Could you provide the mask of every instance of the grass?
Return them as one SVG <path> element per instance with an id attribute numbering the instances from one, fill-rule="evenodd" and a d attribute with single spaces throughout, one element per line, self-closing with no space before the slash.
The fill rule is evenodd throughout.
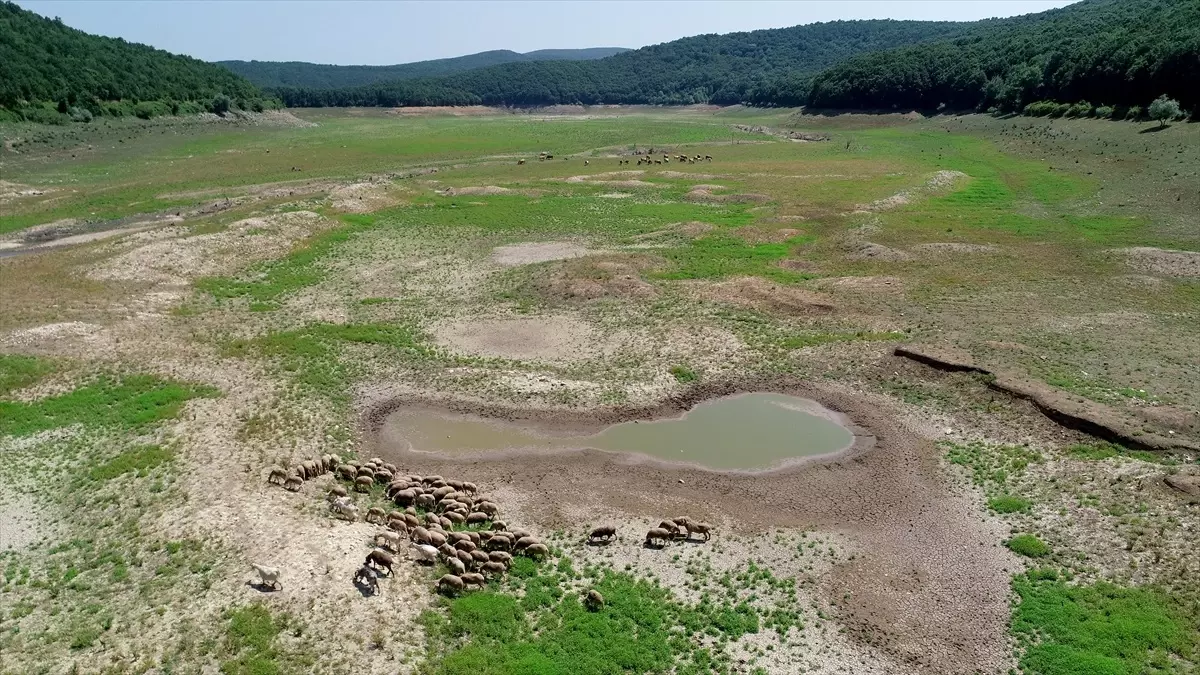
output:
<path id="1" fill-rule="evenodd" d="M 1172 655 L 1190 658 L 1194 654 L 1196 635 L 1192 621 L 1187 620 L 1166 596 L 1152 589 L 1123 587 L 1104 582 L 1073 587 L 1058 579 L 1036 579 L 1029 576 L 1017 576 L 1012 587 L 1021 600 L 1014 610 L 1012 629 L 1025 642 L 1020 664 L 1024 672 L 1039 675 L 1130 675 L 1153 672 L 1173 672 Z"/>
<path id="2" fill-rule="evenodd" d="M 1171 459 L 1149 451 L 1139 450 L 1131 450 L 1121 445 L 1102 441 L 1074 444 L 1067 448 L 1067 454 L 1075 458 L 1096 461 L 1117 457 L 1127 457 L 1146 462 L 1165 464 L 1173 463 Z"/>
<path id="3" fill-rule="evenodd" d="M 1051 553 L 1051 548 L 1034 535 L 1028 534 L 1021 534 L 1010 538 L 1004 545 L 1014 552 L 1020 555 L 1032 558 L 1039 558 L 1047 556 Z"/>
<path id="4" fill-rule="evenodd" d="M 679 382 L 684 384 L 696 381 L 698 377 L 697 373 L 686 365 L 677 365 L 672 367 L 668 370 L 676 379 Z"/>
<path id="5" fill-rule="evenodd" d="M 4 397 L 13 391 L 24 388 L 36 383 L 47 375 L 55 371 L 56 367 L 52 362 L 41 358 L 19 355 L 0 354 L 0 397 Z"/>
<path id="6" fill-rule="evenodd" d="M 269 609 L 261 604 L 252 604 L 229 611 L 226 633 L 226 650 L 234 656 L 222 662 L 219 670 L 227 675 L 273 675 L 283 672 L 278 661 L 279 653 L 275 646 L 276 639 L 286 625 L 286 621 L 273 617 Z"/>
<path id="7" fill-rule="evenodd" d="M 870 331 L 858 331 L 854 332 L 816 332 L 799 335 L 792 335 L 785 337 L 780 341 L 785 349 L 798 349 L 836 343 L 863 341 L 889 341 L 902 340 L 908 337 L 906 333 L 895 331 L 880 332 Z"/>
<path id="8" fill-rule="evenodd" d="M 1003 494 L 989 499 L 988 504 L 989 508 L 998 513 L 1007 514 L 1028 511 L 1031 505 L 1029 500 L 1011 495 Z"/>
<path id="9" fill-rule="evenodd" d="M 114 479 L 127 473 L 133 473 L 140 477 L 145 477 L 154 469 L 174 459 L 175 455 L 174 449 L 151 445 L 135 447 L 125 451 L 116 457 L 91 469 L 88 476 L 93 480 L 101 481 Z"/>
<path id="10" fill-rule="evenodd" d="M 0 435 L 23 436 L 54 428 L 79 424 L 88 427 L 113 426 L 121 428 L 136 428 L 175 416 L 184 403 L 192 398 L 215 396 L 217 392 L 211 388 L 183 384 L 159 379 L 153 376 L 135 375 L 117 379 L 103 375 L 93 382 L 67 393 L 31 402 L 0 402 Z"/>
<path id="11" fill-rule="evenodd" d="M 584 582 L 604 595 L 606 606 L 595 612 L 585 609 L 580 599 L 583 590 L 573 583 L 576 573 L 564 558 L 555 569 L 523 562 L 514 565 L 508 586 L 444 601 L 442 611 L 428 611 L 419 619 L 431 641 L 431 656 L 418 672 L 433 675 L 530 673 L 540 675 L 597 675 L 623 672 L 656 673 L 730 672 L 728 658 L 694 646 L 691 636 L 705 635 L 727 641 L 760 630 L 759 613 L 748 605 L 704 600 L 693 606 L 680 603 L 657 583 L 612 570 L 588 569 Z"/>

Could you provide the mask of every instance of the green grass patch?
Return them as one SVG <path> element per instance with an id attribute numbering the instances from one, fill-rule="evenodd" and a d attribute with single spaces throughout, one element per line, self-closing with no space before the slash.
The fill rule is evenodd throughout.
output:
<path id="1" fill-rule="evenodd" d="M 89 477 L 95 481 L 111 480 L 127 473 L 134 473 L 139 477 L 145 477 L 152 470 L 174 459 L 175 454 L 173 450 L 159 446 L 148 445 L 136 447 L 126 451 L 109 461 L 94 467 L 89 472 Z"/>
<path id="2" fill-rule="evenodd" d="M 698 376 L 697 373 L 686 365 L 678 365 L 670 367 L 669 372 L 681 383 L 689 383 L 697 380 Z"/>
<path id="3" fill-rule="evenodd" d="M 1039 558 L 1044 557 L 1050 554 L 1051 548 L 1034 535 L 1028 534 L 1022 534 L 1013 537 L 1004 543 L 1007 548 L 1020 555 L 1032 558 Z"/>
<path id="4" fill-rule="evenodd" d="M 1028 511 L 1031 505 L 1030 501 L 1026 499 L 1011 495 L 1003 494 L 989 499 L 988 504 L 989 508 L 998 513 L 1007 514 Z"/>
<path id="5" fill-rule="evenodd" d="M 1123 587 L 1104 582 L 1081 586 L 1070 586 L 1058 579 L 1038 579 L 1019 575 L 1012 584 L 1021 601 L 1014 609 L 1012 630 L 1025 643 L 1020 665 L 1024 672 L 1039 675 L 1133 675 L 1152 672 L 1177 672 L 1170 655 L 1190 659 L 1194 654 L 1196 638 L 1194 627 L 1166 596 L 1153 589 Z"/>
<path id="6" fill-rule="evenodd" d="M 125 428 L 141 426 L 174 417 L 186 401 L 199 397 L 212 397 L 218 394 L 215 389 L 167 381 L 151 376 L 137 375 L 118 379 L 105 376 L 68 393 L 31 402 L 0 402 L 0 435 L 22 436 L 54 428 L 78 424 L 90 427 L 113 426 Z"/>
<path id="7" fill-rule="evenodd" d="M 784 282 L 796 282 L 812 276 L 779 268 L 775 263 L 788 256 L 793 245 L 785 243 L 748 244 L 744 240 L 730 235 L 716 234 L 697 239 L 685 246 L 657 252 L 672 263 L 672 269 L 654 274 L 657 278 L 673 280 L 694 279 L 714 279 L 732 276 L 752 275 L 765 277 Z"/>
<path id="8" fill-rule="evenodd" d="M 908 334 L 897 331 L 879 332 L 867 331 L 838 333 L 834 332 L 816 332 L 799 335 L 791 335 L 782 339 L 781 344 L 786 349 L 797 349 L 836 343 L 862 341 L 892 341 L 906 339 Z"/>
<path id="9" fill-rule="evenodd" d="M 1042 456 L 1035 450 L 1023 446 L 1001 445 L 992 445 L 980 442 L 974 442 L 963 444 L 944 444 L 948 449 L 947 458 L 951 463 L 966 467 L 971 471 L 971 478 L 974 483 L 986 489 L 999 489 L 1005 486 L 1012 475 L 1022 473 L 1030 464 L 1043 461 Z"/>
<path id="10" fill-rule="evenodd" d="M 0 397 L 6 396 L 10 392 L 30 386 L 55 370 L 55 365 L 50 361 L 34 357 L 19 355 L 0 354 Z"/>
<path id="11" fill-rule="evenodd" d="M 270 610 L 260 604 L 253 604 L 230 611 L 228 615 L 229 622 L 226 631 L 226 650 L 234 656 L 221 664 L 221 672 L 230 675 L 273 675 L 282 672 L 278 660 L 279 653 L 274 644 L 277 637 L 287 623 L 272 616 Z"/>
<path id="12" fill-rule="evenodd" d="M 1131 450 L 1121 445 L 1103 441 L 1075 444 L 1067 448 L 1067 454 L 1074 458 L 1097 461 L 1103 460 L 1115 457 L 1127 457 L 1147 462 L 1163 464 L 1173 464 L 1174 460 L 1149 451 L 1139 450 Z"/>

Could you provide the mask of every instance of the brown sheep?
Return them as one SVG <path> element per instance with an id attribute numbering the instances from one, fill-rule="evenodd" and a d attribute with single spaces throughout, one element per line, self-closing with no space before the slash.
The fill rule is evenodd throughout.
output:
<path id="1" fill-rule="evenodd" d="M 443 529 L 448 531 L 452 529 L 455 523 L 448 518 L 444 517 L 439 519 L 439 523 L 442 528 Z"/>
<path id="2" fill-rule="evenodd" d="M 344 486 L 338 485 L 334 485 L 327 494 L 327 499 L 331 500 L 341 497 L 348 497 L 348 492 Z"/>
<path id="3" fill-rule="evenodd" d="M 527 536 L 519 539 L 515 542 L 514 547 L 518 551 L 526 548 L 531 545 L 539 543 L 537 539 L 531 536 Z"/>
<path id="4" fill-rule="evenodd" d="M 514 528 L 509 530 L 508 529 L 508 534 L 512 536 L 514 540 L 529 536 L 532 534 L 526 530 L 519 528 Z"/>
<path id="5" fill-rule="evenodd" d="M 284 488 L 290 491 L 296 492 L 300 490 L 304 480 L 299 476 L 295 474 L 289 474 L 284 481 Z"/>
<path id="6" fill-rule="evenodd" d="M 379 457 L 373 457 L 368 460 L 368 463 L 374 464 L 380 467 L 384 463 L 383 459 Z"/>
<path id="7" fill-rule="evenodd" d="M 429 530 L 429 537 L 431 545 L 438 546 L 442 544 L 446 543 L 446 538 L 445 534 L 439 531 Z"/>
<path id="8" fill-rule="evenodd" d="M 462 482 L 462 490 L 471 494 L 475 494 L 478 492 L 478 488 L 476 484 L 472 482 Z"/>
<path id="9" fill-rule="evenodd" d="M 408 506 L 414 504 L 417 497 L 417 494 L 412 489 L 404 489 L 395 491 L 389 496 L 397 506 Z"/>
<path id="10" fill-rule="evenodd" d="M 491 523 L 490 529 L 493 531 L 505 531 L 507 528 L 507 524 L 503 521 L 496 520 Z"/>
<path id="11" fill-rule="evenodd" d="M 353 574 L 353 583 L 357 585 L 361 585 L 370 589 L 373 595 L 378 592 L 378 574 L 372 569 L 365 564 Z"/>
<path id="12" fill-rule="evenodd" d="M 470 540 L 477 546 L 481 546 L 484 540 L 484 534 L 488 534 L 490 538 L 491 533 L 483 533 L 472 531 L 464 532 Z"/>
<path id="13" fill-rule="evenodd" d="M 434 483 L 444 483 L 443 477 L 439 475 L 430 475 L 425 477 L 421 479 L 421 482 L 427 485 L 431 485 Z"/>
<path id="14" fill-rule="evenodd" d="M 386 517 L 386 513 L 381 507 L 371 507 L 367 512 L 365 519 L 367 523 L 384 524 Z"/>
<path id="15" fill-rule="evenodd" d="M 471 557 L 475 566 L 491 561 L 489 560 L 488 553 L 478 550 L 467 552 Z"/>
<path id="16" fill-rule="evenodd" d="M 403 519 L 394 519 L 387 522 L 387 527 L 402 536 L 408 536 L 408 527 L 406 523 Z"/>
<path id="17" fill-rule="evenodd" d="M 418 525 L 410 528 L 410 540 L 416 542 L 423 544 L 430 544 L 430 534 L 427 529 Z"/>
<path id="18" fill-rule="evenodd" d="M 461 575 L 461 577 L 465 585 L 472 585 L 482 589 L 486 584 L 486 579 L 483 574 L 475 573 L 466 573 Z"/>
<path id="19" fill-rule="evenodd" d="M 507 567 L 503 563 L 495 561 L 489 561 L 481 564 L 479 568 L 483 574 L 490 576 L 502 575 L 507 571 Z"/>
<path id="20" fill-rule="evenodd" d="M 340 477 L 346 480 L 351 481 L 357 477 L 357 470 L 352 464 L 342 464 L 337 467 L 337 472 Z"/>
<path id="21" fill-rule="evenodd" d="M 513 540 L 507 536 L 493 535 L 486 543 L 486 547 L 490 550 L 495 550 L 506 549 L 511 550 L 513 547 Z"/>
<path id="22" fill-rule="evenodd" d="M 392 574 L 395 561 L 394 557 L 385 551 L 376 549 L 371 551 L 366 558 L 365 564 L 374 568 L 381 572 L 386 569 L 389 576 Z"/>
<path id="23" fill-rule="evenodd" d="M 463 550 L 469 552 L 476 550 L 478 547 L 468 539 L 466 540 L 461 540 L 457 541 L 453 544 L 455 548 L 459 550 Z"/>
<path id="24" fill-rule="evenodd" d="M 612 525 L 606 525 L 604 526 L 600 526 L 592 530 L 588 537 L 588 541 L 591 542 L 597 540 L 608 542 L 615 538 L 616 534 L 616 527 Z"/>
<path id="25" fill-rule="evenodd" d="M 466 522 L 468 525 L 485 523 L 490 520 L 489 514 L 477 511 L 471 513 L 466 516 Z"/>
<path id="26" fill-rule="evenodd" d="M 489 559 L 492 562 L 501 563 L 507 567 L 511 563 L 512 555 L 506 552 L 500 551 L 493 551 L 488 553 Z"/>
<path id="27" fill-rule="evenodd" d="M 458 480 L 450 479 L 446 481 L 447 485 L 452 487 L 456 490 L 463 490 L 463 482 Z"/>
<path id="28" fill-rule="evenodd" d="M 605 599 L 601 593 L 595 589 L 591 589 L 587 593 L 584 600 L 584 604 L 589 611 L 597 611 L 605 606 Z"/>
<path id="29" fill-rule="evenodd" d="M 439 592 L 448 591 L 457 594 L 463 591 L 465 586 L 463 579 L 457 575 L 447 574 L 441 577 L 437 582 L 437 589 Z"/>
<path id="30" fill-rule="evenodd" d="M 456 491 L 452 486 L 447 485 L 442 487 L 435 489 L 432 494 L 439 500 L 443 499 L 452 493 Z"/>
<path id="31" fill-rule="evenodd" d="M 440 525 L 440 519 L 436 514 L 432 513 L 425 513 L 424 518 L 426 524 L 431 525 Z"/>
<path id="32" fill-rule="evenodd" d="M 309 479 L 316 478 L 324 473 L 324 465 L 318 460 L 313 459 L 305 462 L 306 469 L 309 475 Z"/>
<path id="33" fill-rule="evenodd" d="M 692 534 L 701 534 L 706 542 L 710 539 L 712 527 L 709 523 L 690 521 L 685 525 L 687 532 L 686 537 L 690 539 Z"/>
<path id="34" fill-rule="evenodd" d="M 395 464 L 386 462 L 382 464 L 382 468 L 386 470 L 393 475 L 397 473 L 398 470 Z"/>
<path id="35" fill-rule="evenodd" d="M 644 545 L 649 546 L 655 546 L 654 542 L 658 541 L 660 547 L 665 545 L 675 536 L 669 531 L 662 528 L 652 528 L 647 532 Z"/>
<path id="36" fill-rule="evenodd" d="M 448 520 L 453 524 L 463 524 L 466 522 L 466 518 L 463 514 L 456 511 L 446 513 L 444 517 Z"/>
<path id="37" fill-rule="evenodd" d="M 476 566 L 476 562 L 472 554 L 468 552 L 456 550 L 455 555 L 467 568 L 472 569 Z"/>
<path id="38" fill-rule="evenodd" d="M 408 513 L 404 513 L 404 520 L 406 524 L 410 529 L 412 528 L 419 527 L 421 524 L 420 519 L 415 515 Z"/>
<path id="39" fill-rule="evenodd" d="M 492 502 L 488 501 L 482 501 L 475 505 L 476 511 L 484 513 L 489 516 L 494 517 L 498 514 L 499 510 L 498 506 Z"/>
<path id="40" fill-rule="evenodd" d="M 387 521 L 398 520 L 403 520 L 403 512 L 397 510 L 393 510 L 388 512 L 386 517 Z"/>
<path id="41" fill-rule="evenodd" d="M 422 494 L 416 497 L 415 504 L 416 506 L 427 510 L 433 507 L 437 500 L 430 494 Z"/>
<path id="42" fill-rule="evenodd" d="M 281 485 L 285 483 L 288 474 L 283 468 L 276 466 L 271 468 L 267 479 L 269 484 L 277 484 Z"/>
<path id="43" fill-rule="evenodd" d="M 364 475 L 362 476 L 358 476 L 354 481 L 354 487 L 357 492 L 369 492 L 373 484 L 373 479 L 369 476 Z"/>
<path id="44" fill-rule="evenodd" d="M 683 534 L 686 530 L 681 531 L 681 527 L 673 521 L 669 520 L 665 520 L 660 522 L 657 527 L 671 532 L 673 537 L 677 538 Z"/>
<path id="45" fill-rule="evenodd" d="M 544 543 L 535 543 L 525 548 L 523 554 L 531 558 L 546 558 L 549 554 L 549 549 Z"/>
<path id="46" fill-rule="evenodd" d="M 356 475 L 357 477 L 368 476 L 374 479 L 374 475 L 375 471 L 371 467 L 370 465 L 363 465 L 357 469 Z"/>
<path id="47" fill-rule="evenodd" d="M 374 474 L 374 479 L 375 483 L 383 485 L 390 483 L 393 479 L 392 474 L 382 469 L 381 469 Z"/>

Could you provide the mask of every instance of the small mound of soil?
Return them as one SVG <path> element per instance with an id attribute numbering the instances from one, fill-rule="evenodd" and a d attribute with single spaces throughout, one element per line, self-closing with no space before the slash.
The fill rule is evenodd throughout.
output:
<path id="1" fill-rule="evenodd" d="M 758 277 L 742 277 L 720 282 L 687 282 L 686 287 L 694 297 L 791 316 L 827 315 L 836 312 L 836 307 L 829 296 L 799 288 L 783 286 Z"/>
<path id="2" fill-rule="evenodd" d="M 684 195 L 684 199 L 689 201 L 707 203 L 762 203 L 771 201 L 771 196 L 753 193 L 743 193 L 723 195 L 712 194 L 714 190 L 725 189 L 724 186 L 703 184 L 694 186 L 691 190 Z"/>
<path id="3" fill-rule="evenodd" d="M 392 193 L 392 189 L 387 183 L 369 182 L 360 182 L 334 188 L 330 193 L 331 204 L 335 209 L 348 213 L 368 213 L 386 208 L 397 204 L 401 201 Z"/>
<path id="4" fill-rule="evenodd" d="M 821 273 L 822 269 L 819 265 L 812 261 L 800 258 L 786 258 L 777 262 L 777 266 L 785 270 L 804 273 L 817 274 Z"/>
<path id="5" fill-rule="evenodd" d="M 650 298 L 658 294 L 658 288 L 642 279 L 642 272 L 663 267 L 663 260 L 647 255 L 611 255 L 607 256 L 594 256 L 567 261 L 532 281 L 532 285 L 537 295 L 550 302 L 570 302 L 587 301 L 608 298 Z"/>
<path id="6" fill-rule="evenodd" d="M 504 195 L 513 193 L 513 190 L 507 188 L 490 185 L 488 186 L 471 186 L 445 189 L 442 194 L 446 196 L 477 196 Z"/>
<path id="7" fill-rule="evenodd" d="M 783 243 L 801 234 L 801 230 L 790 228 L 770 228 L 759 225 L 752 225 L 738 228 L 732 231 L 732 234 L 751 244 L 772 243 Z"/>
<path id="8" fill-rule="evenodd" d="M 677 226 L 679 232 L 691 238 L 699 238 L 713 231 L 717 226 L 699 221 L 690 221 Z"/>
<path id="9" fill-rule="evenodd" d="M 939 255 L 946 253 L 996 253 L 1001 250 L 997 247 L 992 245 L 951 242 L 936 242 L 917 245 L 912 247 L 912 250 L 923 253 Z"/>
<path id="10" fill-rule="evenodd" d="M 490 260 L 498 264 L 508 266 L 515 266 L 582 257 L 590 253 L 589 249 L 576 243 L 564 241 L 552 242 L 530 242 L 496 247 L 492 252 Z"/>
<path id="11" fill-rule="evenodd" d="M 493 357 L 523 360 L 572 361 L 585 359 L 596 352 L 598 343 L 594 329 L 590 324 L 570 317 L 549 315 L 551 316 L 495 319 L 479 319 L 471 318 L 434 325 L 430 331 L 437 343 L 457 352 Z"/>
<path id="12" fill-rule="evenodd" d="M 937 172 L 922 185 L 912 189 L 904 190 L 891 196 L 858 207 L 858 212 L 875 212 L 891 210 L 907 204 L 916 199 L 934 192 L 942 191 L 953 186 L 956 181 L 968 175 L 959 171 L 943 170 Z"/>
<path id="13" fill-rule="evenodd" d="M 850 242 L 846 247 L 848 251 L 846 257 L 851 260 L 871 260 L 887 262 L 903 262 L 911 259 L 911 255 L 904 251 L 869 242 Z"/>
<path id="14" fill-rule="evenodd" d="M 871 292 L 903 292 L 903 282 L 898 277 L 888 276 L 864 276 L 860 277 L 839 277 L 820 280 L 819 285 L 832 291 Z"/>
<path id="15" fill-rule="evenodd" d="M 1112 251 L 1125 257 L 1127 265 L 1138 271 L 1178 278 L 1200 278 L 1200 252 L 1183 251 L 1157 248 L 1153 247 L 1134 247 Z"/>

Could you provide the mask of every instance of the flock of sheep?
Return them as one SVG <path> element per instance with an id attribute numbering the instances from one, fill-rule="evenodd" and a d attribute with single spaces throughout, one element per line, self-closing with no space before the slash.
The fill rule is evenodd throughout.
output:
<path id="1" fill-rule="evenodd" d="M 344 485 L 335 484 L 326 496 L 331 512 L 337 517 L 354 522 L 360 519 L 386 527 L 372 538 L 372 549 L 351 579 L 360 588 L 376 594 L 380 575 L 391 576 L 402 549 L 416 562 L 426 564 L 441 562 L 450 570 L 434 584 L 437 591 L 456 594 L 470 588 L 483 588 L 489 579 L 506 574 L 515 554 L 541 560 L 550 554 L 548 546 L 527 532 L 498 520 L 499 506 L 481 495 L 475 483 L 445 479 L 440 476 L 400 475 L 396 466 L 377 457 L 361 463 L 330 454 L 298 464 L 290 472 L 275 466 L 268 473 L 268 482 L 297 492 L 305 481 L 331 472 L 361 493 L 370 492 L 375 485 L 386 486 L 385 495 L 397 508 L 391 511 L 372 506 L 363 515 Z M 643 545 L 658 548 L 675 539 L 690 539 L 693 533 L 708 541 L 712 527 L 684 516 L 664 521 L 647 532 Z M 281 589 L 279 568 L 254 564 L 262 585 Z M 588 543 L 609 543 L 617 536 L 616 526 L 596 527 L 588 536 Z M 604 601 L 598 592 L 592 591 L 584 598 L 590 607 L 602 606 Z M 455 531 L 455 526 L 473 528 Z"/>
<path id="2" fill-rule="evenodd" d="M 671 162 L 672 156 L 668 154 L 664 153 L 661 160 L 655 159 L 650 155 L 654 154 L 652 147 L 647 153 L 647 157 L 638 157 L 637 163 L 639 166 L 643 164 L 667 164 Z M 689 156 L 685 154 L 680 154 L 673 156 L 676 162 L 694 164 L 698 162 L 706 161 L 711 162 L 713 158 L 711 155 L 699 155 Z M 543 162 L 554 158 L 553 154 L 543 152 L 539 153 L 538 160 Z M 629 165 L 631 160 L 627 159 L 618 159 L 618 165 Z M 527 160 L 518 158 L 517 165 L 524 165 Z M 590 160 L 584 160 L 585 167 L 590 164 Z M 565 161 L 569 157 L 563 157 Z M 640 154 L 640 152 L 635 152 L 635 154 Z"/>

